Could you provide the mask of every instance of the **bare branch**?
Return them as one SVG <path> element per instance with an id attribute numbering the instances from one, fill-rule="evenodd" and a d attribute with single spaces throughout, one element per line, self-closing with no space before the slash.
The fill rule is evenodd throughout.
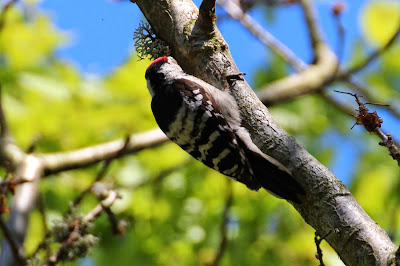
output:
<path id="1" fill-rule="evenodd" d="M 320 237 L 316 231 L 314 239 L 317 249 L 316 257 L 319 261 L 320 262 L 320 266 L 325 266 L 324 262 L 323 261 L 323 255 L 322 250 L 320 246 L 321 242 L 333 231 L 331 229 L 328 233 L 321 237 L 321 235 Z"/>
<path id="2" fill-rule="evenodd" d="M 373 52 L 368 56 L 360 63 L 354 66 L 347 70 L 341 71 L 340 76 L 341 77 L 348 77 L 348 76 L 356 73 L 368 66 L 372 61 L 376 59 L 380 56 L 391 47 L 392 44 L 396 41 L 400 34 L 400 23 L 395 33 L 385 45 L 379 48 Z"/>
<path id="3" fill-rule="evenodd" d="M 229 15 L 238 20 L 254 35 L 260 39 L 260 41 L 294 67 L 298 71 L 302 72 L 296 73 L 275 82 L 269 84 L 260 90 L 258 96 L 263 103 L 269 106 L 270 105 L 319 90 L 327 83 L 332 81 L 337 71 L 337 59 L 334 53 L 326 44 L 323 40 L 316 18 L 315 12 L 312 6 L 306 0 L 303 6 L 306 18 L 310 28 L 310 34 L 316 58 L 316 62 L 313 66 L 308 66 L 287 47 L 253 20 L 250 15 L 243 12 L 239 6 L 228 0 L 218 0 L 217 3 L 226 9 Z"/>
<path id="4" fill-rule="evenodd" d="M 390 105 L 385 104 L 367 103 L 363 103 L 359 98 L 363 96 L 352 93 L 339 91 L 334 90 L 336 92 L 350 95 L 354 97 L 359 107 L 357 115 L 353 115 L 356 120 L 355 125 L 363 125 L 368 132 L 374 133 L 382 140 L 379 145 L 387 147 L 389 150 L 390 154 L 395 161 L 396 159 L 400 167 L 400 153 L 393 140 L 390 133 L 385 135 L 380 128 L 383 121 L 378 115 L 376 111 L 370 113 L 368 109 L 365 105 L 370 104 L 388 107 Z"/>
<path id="5" fill-rule="evenodd" d="M 278 55 L 291 65 L 296 71 L 300 71 L 307 68 L 307 64 L 297 57 L 292 50 L 291 50 L 284 44 L 274 36 L 266 30 L 255 20 L 247 13 L 243 12 L 239 5 L 233 1 L 227 0 L 217 0 L 217 3 L 233 18 L 239 21 L 245 28 L 262 42 L 265 46 L 269 47 L 272 51 Z"/>
<path id="6" fill-rule="evenodd" d="M 354 76 L 349 76 L 345 81 L 347 85 L 356 91 L 360 94 L 365 96 L 370 102 L 380 102 L 380 99 L 377 99 L 369 89 L 358 79 L 353 75 Z M 395 105 L 390 105 L 387 109 L 396 117 L 400 119 L 400 113 L 398 109 L 397 109 Z"/>
<path id="7" fill-rule="evenodd" d="M 112 158 L 116 158 L 126 154 L 128 154 L 139 151 L 143 149 L 157 146 L 169 140 L 160 129 L 155 129 L 143 133 L 133 134 L 129 136 L 129 141 L 126 145 L 126 140 L 117 140 L 89 147 L 66 152 L 62 152 L 46 154 L 37 154 L 37 156 L 42 162 L 45 175 L 52 174 L 71 169 L 74 169 L 88 166 L 98 162 Z"/>
<path id="8" fill-rule="evenodd" d="M 390 133 L 386 134 L 383 133 L 380 128 L 376 128 L 375 130 L 375 134 L 382 140 L 379 144 L 380 145 L 388 148 L 389 152 L 393 159 L 397 161 L 397 162 L 400 167 L 400 153 L 392 138 Z"/>
<path id="9" fill-rule="evenodd" d="M 103 179 L 112 161 L 121 155 L 127 147 L 129 143 L 130 139 L 130 136 L 128 136 L 125 141 L 125 143 L 123 147 L 116 153 L 111 157 L 105 160 L 105 161 L 100 170 L 97 174 L 96 177 L 90 186 L 79 194 L 77 198 L 74 200 L 70 209 L 71 210 L 72 210 L 77 207 L 77 206 L 81 201 L 84 197 L 87 194 L 91 191 L 92 191 L 94 185 L 98 182 Z"/>
<path id="10" fill-rule="evenodd" d="M 22 246 L 28 228 L 29 220 L 29 215 L 35 204 L 38 194 L 38 185 L 42 172 L 41 163 L 34 155 L 26 155 L 22 162 L 18 164 L 15 175 L 19 179 L 28 181 L 18 186 L 17 186 L 10 208 L 10 217 L 7 223 L 9 229 L 12 233 L 16 241 L 17 245 Z M 0 258 L 0 265 L 12 265 L 16 263 L 11 253 L 9 243 L 3 239 L 2 244 L 2 248 Z"/>
<path id="11" fill-rule="evenodd" d="M 337 44 L 337 53 L 338 61 L 341 62 L 343 57 L 345 41 L 345 30 L 343 25 L 341 21 L 341 16 L 342 12 L 345 7 L 345 6 L 344 2 L 336 2 L 333 7 L 332 11 L 336 25 L 338 39 Z"/>

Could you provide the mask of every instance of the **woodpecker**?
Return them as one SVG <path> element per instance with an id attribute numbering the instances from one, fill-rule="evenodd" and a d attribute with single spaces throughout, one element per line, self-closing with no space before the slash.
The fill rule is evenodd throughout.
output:
<path id="1" fill-rule="evenodd" d="M 249 189 L 257 191 L 262 187 L 275 196 L 300 204 L 298 194 L 304 195 L 305 191 L 293 177 L 290 171 L 277 160 L 263 153 L 253 142 L 247 129 L 243 127 L 237 104 L 232 95 L 226 90 L 220 90 L 200 79 L 185 73 L 174 58 L 165 56 L 153 61 L 147 69 L 145 75 L 148 89 L 152 97 L 151 108 L 156 121 L 160 128 L 170 140 L 174 142 L 196 159 L 211 168 L 246 185 Z"/>

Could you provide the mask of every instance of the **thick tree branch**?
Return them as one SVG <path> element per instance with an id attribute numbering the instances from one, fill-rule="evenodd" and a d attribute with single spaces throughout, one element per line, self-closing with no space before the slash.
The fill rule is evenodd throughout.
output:
<path id="1" fill-rule="evenodd" d="M 334 231 L 325 239 L 338 253 L 342 260 L 348 265 L 373 265 L 386 264 L 392 259 L 397 248 L 390 240 L 385 232 L 367 215 L 347 189 L 327 168 L 322 165 L 302 147 L 276 123 L 245 81 L 235 81 L 230 89 L 238 104 L 243 118 L 247 124 L 254 140 L 264 152 L 280 161 L 292 171 L 295 177 L 302 185 L 307 193 L 301 205 L 294 205 L 303 217 L 320 235 L 332 230 Z M 136 0 L 138 5 L 158 36 L 171 47 L 172 54 L 186 72 L 190 73 L 220 88 L 226 88 L 224 77 L 241 72 L 237 68 L 229 52 L 228 47 L 217 28 L 212 32 L 201 32 L 200 28 L 196 27 L 198 10 L 190 0 L 173 1 L 163 0 Z M 331 73 L 336 70 L 336 64 L 326 64 L 336 60 L 332 52 L 326 52 L 329 48 L 322 45 L 315 51 L 325 58 L 325 71 L 314 69 L 319 74 L 323 73 L 320 85 L 332 78 Z"/>

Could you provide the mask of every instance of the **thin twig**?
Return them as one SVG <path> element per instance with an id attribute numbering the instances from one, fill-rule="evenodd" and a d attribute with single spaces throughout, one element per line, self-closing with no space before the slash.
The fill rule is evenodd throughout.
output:
<path id="1" fill-rule="evenodd" d="M 95 184 L 104 178 L 109 167 L 113 160 L 117 158 L 124 152 L 128 145 L 130 141 L 130 136 L 127 136 L 123 147 L 112 156 L 106 159 L 103 164 L 100 170 L 97 174 L 96 177 L 89 187 L 87 188 L 79 194 L 77 198 L 73 201 L 70 211 L 72 211 L 81 201 L 92 189 L 94 185 Z"/>
<path id="2" fill-rule="evenodd" d="M 380 128 L 376 128 L 374 132 L 382 141 L 378 143 L 380 145 L 388 148 L 389 152 L 393 159 L 397 161 L 397 162 L 400 167 L 400 153 L 392 138 L 390 133 L 386 134 L 383 133 Z"/>
<path id="3" fill-rule="evenodd" d="M 343 58 L 344 53 L 345 39 L 345 30 L 341 20 L 341 15 L 344 8 L 344 3 L 340 2 L 338 2 L 333 8 L 333 14 L 336 25 L 338 39 L 337 44 L 337 53 L 338 61 L 341 62 Z"/>
<path id="4" fill-rule="evenodd" d="M 297 55 L 278 39 L 266 30 L 255 20 L 248 14 L 243 11 L 234 1 L 224 0 L 217 0 L 217 3 L 233 18 L 237 20 L 252 34 L 260 40 L 263 44 L 271 49 L 275 53 L 285 60 L 284 61 L 288 63 L 298 72 L 307 68 L 307 64 L 300 59 Z"/>
<path id="5" fill-rule="evenodd" d="M 113 235 L 114 234 L 119 235 L 123 235 L 125 230 L 127 226 L 128 225 L 126 221 L 124 220 L 119 221 L 115 215 L 111 210 L 111 207 L 116 199 L 121 198 L 119 194 L 113 190 L 108 189 L 106 185 L 97 182 L 95 186 L 93 186 L 92 191 L 97 197 L 103 210 L 107 215 L 111 225 Z M 89 218 L 84 218 L 86 219 L 90 222 Z"/>
<path id="6" fill-rule="evenodd" d="M 353 75 L 349 77 L 345 80 L 345 81 L 347 85 L 359 93 L 363 95 L 371 102 L 380 102 L 379 98 L 378 100 L 372 93 L 371 94 L 372 88 L 371 91 L 359 80 Z M 388 110 L 396 117 L 400 119 L 400 113 L 398 109 L 397 109 L 395 105 L 393 105 L 388 107 Z"/>
<path id="7" fill-rule="evenodd" d="M 334 90 L 336 92 L 350 95 L 354 97 L 359 107 L 357 115 L 353 115 L 357 122 L 352 126 L 357 125 L 363 125 L 367 131 L 374 133 L 382 140 L 379 145 L 387 147 L 393 159 L 397 161 L 400 167 L 400 153 L 393 140 L 392 139 L 391 134 L 384 134 L 380 128 L 383 121 L 378 115 L 376 111 L 372 112 L 369 112 L 368 108 L 364 105 L 368 104 L 372 104 L 382 106 L 389 106 L 385 104 L 363 103 L 360 99 L 361 96 L 353 93 L 338 91 Z"/>
<path id="8" fill-rule="evenodd" d="M 49 266 L 56 265 L 60 260 L 61 255 L 76 241 L 77 241 L 79 237 L 80 225 L 81 224 L 76 224 L 73 229 L 69 235 L 68 239 L 61 243 L 60 247 L 58 249 L 44 264 L 45 266 Z"/>
<path id="9" fill-rule="evenodd" d="M 316 258 L 319 260 L 320 264 L 320 266 L 325 266 L 324 262 L 323 261 L 323 256 L 322 249 L 320 247 L 321 242 L 333 231 L 331 229 L 328 233 L 321 237 L 319 236 L 317 232 L 315 232 L 315 236 L 314 240 L 317 248 Z"/>
<path id="10" fill-rule="evenodd" d="M 112 190 L 111 189 L 108 193 L 107 197 L 102 200 L 101 201 L 94 209 L 86 215 L 83 219 L 84 222 L 91 222 L 102 213 L 105 209 L 105 208 L 109 208 L 114 204 L 115 200 L 119 198 L 118 193 Z"/>
<path id="11" fill-rule="evenodd" d="M 395 43 L 396 39 L 399 37 L 400 33 L 400 23 L 398 27 L 394 34 L 385 45 L 377 49 L 368 56 L 360 63 L 343 72 L 340 76 L 347 77 L 358 72 L 363 69 L 367 66 L 374 60 L 377 58 L 387 50 L 388 50 L 393 43 Z"/>

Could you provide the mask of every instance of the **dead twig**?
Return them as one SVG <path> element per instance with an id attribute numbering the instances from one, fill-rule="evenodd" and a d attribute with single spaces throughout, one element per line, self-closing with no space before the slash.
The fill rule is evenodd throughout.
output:
<path id="1" fill-rule="evenodd" d="M 315 257 L 319 260 L 320 264 L 320 266 L 325 266 L 324 262 L 323 261 L 323 255 L 322 250 L 320 246 L 321 242 L 333 231 L 331 229 L 329 232 L 324 235 L 325 236 L 320 237 L 316 231 L 314 239 L 317 249 L 317 254 L 316 252 Z"/>
<path id="2" fill-rule="evenodd" d="M 359 98 L 364 96 L 362 96 L 352 93 L 333 90 L 336 92 L 350 95 L 354 97 L 359 107 L 357 115 L 350 114 L 356 119 L 356 121 L 352 128 L 356 125 L 363 125 L 365 129 L 369 132 L 375 133 L 382 141 L 378 143 L 379 145 L 387 147 L 392 158 L 397 161 L 400 167 L 400 153 L 397 147 L 394 143 L 390 133 L 384 134 L 380 128 L 383 121 L 378 115 L 376 111 L 370 112 L 366 105 L 390 106 L 386 104 L 374 103 L 363 103 Z"/>

